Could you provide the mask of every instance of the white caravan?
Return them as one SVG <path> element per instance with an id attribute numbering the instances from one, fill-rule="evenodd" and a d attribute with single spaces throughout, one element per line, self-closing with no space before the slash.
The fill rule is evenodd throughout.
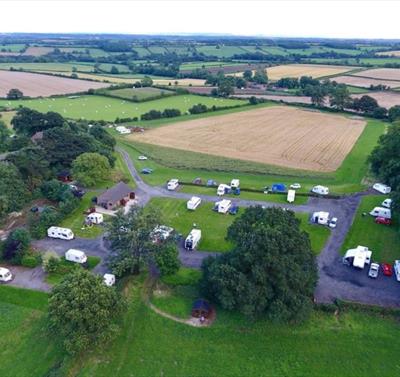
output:
<path id="1" fill-rule="evenodd" d="M 315 223 L 322 225 L 328 225 L 329 221 L 329 212 L 325 212 L 322 211 L 318 212 L 314 212 L 312 216 L 312 221 Z"/>
<path id="2" fill-rule="evenodd" d="M 289 189 L 288 192 L 287 196 L 287 200 L 289 203 L 293 203 L 295 200 L 296 191 L 293 189 Z"/>
<path id="3" fill-rule="evenodd" d="M 116 279 L 114 274 L 112 274 L 106 273 L 105 275 L 104 273 L 103 280 L 104 284 L 108 286 L 113 286 L 115 283 Z"/>
<path id="4" fill-rule="evenodd" d="M 71 240 L 74 238 L 74 234 L 71 229 L 53 226 L 49 228 L 48 227 L 47 233 L 48 237 L 52 238 L 56 238 L 66 240 Z"/>
<path id="5" fill-rule="evenodd" d="M 343 258 L 343 263 L 348 265 L 351 266 L 362 269 L 364 268 L 366 264 L 369 265 L 371 261 L 372 251 L 368 250 L 368 247 L 358 245 L 357 248 L 348 250 Z"/>
<path id="6" fill-rule="evenodd" d="M 228 212 L 232 205 L 232 202 L 229 200 L 225 199 L 220 201 L 215 203 L 215 204 L 217 208 L 217 212 L 220 213 L 225 214 Z"/>
<path id="7" fill-rule="evenodd" d="M 328 195 L 329 193 L 329 188 L 321 185 L 316 185 L 318 186 L 314 186 L 311 191 L 316 194 L 323 195 Z"/>
<path id="8" fill-rule="evenodd" d="M 10 270 L 6 268 L 0 267 L 0 281 L 3 282 L 8 282 L 12 280 L 13 276 L 10 271 Z"/>
<path id="9" fill-rule="evenodd" d="M 189 200 L 188 199 L 187 205 L 187 209 L 190 210 L 196 210 L 196 209 L 201 203 L 201 198 L 194 196 Z"/>
<path id="10" fill-rule="evenodd" d="M 177 179 L 171 179 L 167 184 L 167 189 L 171 191 L 175 190 L 178 186 L 179 184 L 179 180 Z"/>
<path id="11" fill-rule="evenodd" d="M 184 245 L 186 250 L 190 251 L 194 250 L 197 246 L 201 239 L 201 230 L 199 229 L 192 229 L 185 241 L 185 245 Z"/>
<path id="12" fill-rule="evenodd" d="M 82 264 L 87 262 L 87 257 L 85 253 L 83 251 L 75 249 L 69 249 L 65 254 L 65 259 L 68 261 L 76 263 Z"/>
<path id="13" fill-rule="evenodd" d="M 381 207 L 375 207 L 371 212 L 370 210 L 370 215 L 376 217 L 382 217 L 387 219 L 391 219 L 391 210 L 387 208 Z"/>
<path id="14" fill-rule="evenodd" d="M 87 216 L 87 220 L 94 224 L 99 224 L 103 223 L 104 219 L 103 214 L 93 212 L 95 213 L 92 213 Z"/>
<path id="15" fill-rule="evenodd" d="M 381 205 L 382 205 L 382 207 L 388 208 L 390 209 L 392 205 L 392 199 L 388 198 L 384 200 Z"/>
<path id="16" fill-rule="evenodd" d="M 232 189 L 236 189 L 239 188 L 240 184 L 240 180 L 238 179 L 232 179 L 230 186 Z"/>
<path id="17" fill-rule="evenodd" d="M 394 269 L 396 280 L 400 282 L 400 260 L 395 260 L 394 265 Z"/>
<path id="18" fill-rule="evenodd" d="M 132 131 L 124 126 L 117 126 L 116 129 L 117 132 L 121 134 L 130 134 L 131 132 Z"/>
<path id="19" fill-rule="evenodd" d="M 231 187 L 228 185 L 224 184 L 220 184 L 217 189 L 217 195 L 219 196 L 223 196 L 225 194 L 226 190 L 230 190 Z"/>
<path id="20" fill-rule="evenodd" d="M 373 185 L 373 189 L 383 194 L 389 194 L 391 191 L 391 187 L 381 183 L 376 183 Z"/>

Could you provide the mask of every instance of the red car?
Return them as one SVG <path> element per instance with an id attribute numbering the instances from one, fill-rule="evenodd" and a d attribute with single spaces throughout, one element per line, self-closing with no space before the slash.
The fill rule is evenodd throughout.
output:
<path id="1" fill-rule="evenodd" d="M 393 268 L 391 264 L 385 263 L 384 263 L 381 265 L 383 273 L 386 276 L 392 276 L 393 272 Z"/>
<path id="2" fill-rule="evenodd" d="M 390 225 L 391 225 L 391 219 L 386 218 L 382 217 L 376 217 L 375 219 L 375 223 L 379 224 Z"/>

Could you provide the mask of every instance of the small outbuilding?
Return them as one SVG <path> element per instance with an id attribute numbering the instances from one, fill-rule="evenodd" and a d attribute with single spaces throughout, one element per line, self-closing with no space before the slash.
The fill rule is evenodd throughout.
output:
<path id="1" fill-rule="evenodd" d="M 97 205 L 101 206 L 106 209 L 110 210 L 114 210 L 117 206 L 124 206 L 131 199 L 135 199 L 135 194 L 129 186 L 123 182 L 120 182 L 114 186 L 106 191 L 97 198 Z"/>
<path id="2" fill-rule="evenodd" d="M 70 171 L 66 170 L 63 170 L 57 173 L 57 179 L 62 182 L 67 183 L 72 181 L 72 177 Z"/>
<path id="3" fill-rule="evenodd" d="M 199 318 L 203 317 L 204 318 L 208 318 L 211 316 L 212 310 L 211 306 L 208 301 L 207 301 L 203 299 L 198 299 L 193 303 L 192 308 L 192 317 Z"/>

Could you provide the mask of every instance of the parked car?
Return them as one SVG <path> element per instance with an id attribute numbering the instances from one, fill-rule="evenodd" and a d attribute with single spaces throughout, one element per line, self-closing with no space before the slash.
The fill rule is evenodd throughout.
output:
<path id="1" fill-rule="evenodd" d="M 143 161 L 148 159 L 146 156 L 142 155 L 141 154 L 138 158 L 138 160 L 139 160 Z"/>
<path id="2" fill-rule="evenodd" d="M 391 225 L 391 219 L 386 218 L 382 217 L 376 217 L 375 219 L 375 223 L 380 224 L 387 225 Z"/>
<path id="3" fill-rule="evenodd" d="M 236 205 L 233 205 L 229 210 L 229 214 L 234 215 L 236 215 L 238 213 L 239 209 L 240 208 Z"/>
<path id="4" fill-rule="evenodd" d="M 380 266 L 382 267 L 382 271 L 385 276 L 392 276 L 393 274 L 393 269 L 392 265 L 387 263 L 384 263 Z"/>
<path id="5" fill-rule="evenodd" d="M 0 268 L 0 282 L 8 282 L 12 280 L 13 278 L 13 276 L 9 269 L 1 267 Z"/>
<path id="6" fill-rule="evenodd" d="M 301 184 L 299 183 L 294 183 L 290 185 L 290 188 L 295 189 L 299 189 L 301 188 Z"/>
<path id="7" fill-rule="evenodd" d="M 145 168 L 141 170 L 141 173 L 144 174 L 150 174 L 154 171 L 153 170 L 149 168 Z"/>
<path id="8" fill-rule="evenodd" d="M 370 268 L 368 274 L 369 277 L 372 278 L 376 279 L 378 277 L 379 271 L 379 264 L 377 263 L 371 263 Z"/>
<path id="9" fill-rule="evenodd" d="M 332 228 L 336 228 L 338 219 L 336 217 L 332 217 L 334 218 L 330 219 L 329 223 L 329 227 Z"/>

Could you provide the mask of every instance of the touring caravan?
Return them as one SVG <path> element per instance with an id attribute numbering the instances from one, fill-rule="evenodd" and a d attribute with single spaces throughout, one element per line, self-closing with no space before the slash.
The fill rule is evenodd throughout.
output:
<path id="1" fill-rule="evenodd" d="M 288 192 L 287 196 L 287 200 L 289 203 L 293 203 L 295 200 L 296 191 L 292 189 L 289 189 Z"/>
<path id="2" fill-rule="evenodd" d="M 232 189 L 236 189 L 239 188 L 240 184 L 240 180 L 238 179 L 232 179 L 230 186 Z"/>
<path id="3" fill-rule="evenodd" d="M 171 191 L 175 190 L 178 186 L 179 184 L 179 180 L 177 179 L 171 179 L 167 184 L 167 189 Z"/>
<path id="4" fill-rule="evenodd" d="M 373 189 L 383 194 L 389 194 L 391 191 L 391 187 L 381 183 L 376 183 L 373 185 Z"/>
<path id="5" fill-rule="evenodd" d="M 316 185 L 318 186 L 314 186 L 311 191 L 316 194 L 321 195 L 328 195 L 329 193 L 329 188 L 321 185 Z"/>
<path id="6" fill-rule="evenodd" d="M 105 273 L 103 277 L 103 281 L 106 286 L 113 286 L 115 283 L 116 279 L 114 274 Z"/>
<path id="7" fill-rule="evenodd" d="M 87 259 L 87 257 L 85 253 L 83 251 L 75 249 L 69 249 L 65 254 L 65 259 L 68 261 L 77 263 L 81 264 L 86 263 Z"/>
<path id="8" fill-rule="evenodd" d="M 312 216 L 312 222 L 322 225 L 328 225 L 329 221 L 329 212 L 325 212 L 321 211 L 319 212 L 314 212 Z"/>
<path id="9" fill-rule="evenodd" d="M 229 200 L 225 199 L 215 203 L 215 206 L 218 213 L 226 214 L 228 212 L 232 205 L 232 202 Z"/>
<path id="10" fill-rule="evenodd" d="M 229 185 L 224 184 L 220 184 L 217 189 L 217 195 L 220 196 L 226 195 L 225 194 L 230 192 L 231 188 Z"/>
<path id="11" fill-rule="evenodd" d="M 194 250 L 197 246 L 201 239 L 201 230 L 199 229 L 192 229 L 191 231 L 185 240 L 185 245 L 184 245 L 186 250 L 190 251 Z"/>
<path id="12" fill-rule="evenodd" d="M 3 282 L 8 282 L 12 280 L 13 276 L 8 268 L 0 267 L 0 281 Z"/>
<path id="13" fill-rule="evenodd" d="M 100 224 L 104 222 L 103 214 L 94 212 L 90 214 L 85 218 L 93 224 Z"/>
<path id="14" fill-rule="evenodd" d="M 381 207 L 375 207 L 371 212 L 370 210 L 370 215 L 376 217 L 380 217 L 388 219 L 391 219 L 391 210 L 387 208 Z"/>
<path id="15" fill-rule="evenodd" d="M 201 203 L 201 198 L 194 196 L 187 202 L 187 209 L 190 210 L 195 210 Z"/>
<path id="16" fill-rule="evenodd" d="M 53 226 L 49 228 L 48 227 L 47 233 L 48 237 L 52 238 L 56 238 L 66 240 L 71 240 L 74 238 L 74 234 L 71 230 L 71 229 Z"/>
<path id="17" fill-rule="evenodd" d="M 358 245 L 357 248 L 348 250 L 343 258 L 343 263 L 348 265 L 351 266 L 362 269 L 364 268 L 366 264 L 369 265 L 371 261 L 372 251 L 368 250 L 368 247 Z"/>
<path id="18" fill-rule="evenodd" d="M 392 205 L 392 199 L 388 198 L 384 200 L 381 205 L 382 205 L 382 207 L 388 208 L 390 209 Z"/>

